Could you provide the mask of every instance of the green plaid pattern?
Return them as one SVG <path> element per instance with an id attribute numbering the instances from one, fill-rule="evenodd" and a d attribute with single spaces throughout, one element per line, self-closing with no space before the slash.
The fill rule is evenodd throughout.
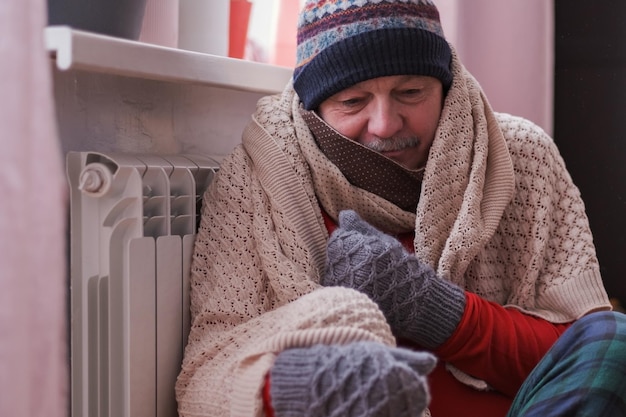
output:
<path id="1" fill-rule="evenodd" d="M 581 318 L 564 333 L 532 372 L 521 387 L 507 416 L 512 417 L 545 417 L 568 416 L 585 417 L 626 416 L 626 315 L 615 312 L 597 312 Z"/>

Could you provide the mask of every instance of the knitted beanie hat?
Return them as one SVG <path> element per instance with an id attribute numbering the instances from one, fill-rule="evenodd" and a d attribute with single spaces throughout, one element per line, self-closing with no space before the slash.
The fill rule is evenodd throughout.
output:
<path id="1" fill-rule="evenodd" d="M 450 69 L 451 53 L 450 48 L 444 37 L 437 8 L 431 0 L 306 0 L 299 17 L 297 39 L 297 60 L 294 72 L 294 88 L 307 110 L 315 109 L 327 98 L 342 90 L 362 81 L 383 76 L 415 74 L 435 77 L 440 79 L 446 92 L 453 81 Z"/>

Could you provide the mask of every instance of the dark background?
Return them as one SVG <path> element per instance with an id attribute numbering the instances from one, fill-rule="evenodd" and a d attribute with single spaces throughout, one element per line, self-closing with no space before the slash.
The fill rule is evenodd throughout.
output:
<path id="1" fill-rule="evenodd" d="M 626 306 L 626 1 L 622 0 L 555 0 L 555 66 L 554 137 L 575 182 L 580 189 L 585 203 L 595 241 L 603 278 L 610 297 L 616 298 L 622 306 Z"/>

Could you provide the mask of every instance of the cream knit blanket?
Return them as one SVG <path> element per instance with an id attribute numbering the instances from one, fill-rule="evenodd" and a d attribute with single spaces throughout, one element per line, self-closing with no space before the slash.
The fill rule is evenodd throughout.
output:
<path id="1" fill-rule="evenodd" d="M 374 340 L 391 345 L 396 343 L 377 306 L 356 291 L 342 288 L 320 288 L 318 282 L 324 264 L 327 235 L 319 207 L 320 202 L 334 218 L 342 208 L 354 208 L 369 222 L 392 233 L 415 229 L 415 252 L 420 259 L 434 266 L 440 275 L 485 298 L 557 322 L 567 322 L 593 310 L 611 308 L 602 283 L 584 205 L 551 138 L 529 121 L 492 111 L 479 86 L 453 56 L 453 80 L 426 168 L 417 213 L 406 213 L 377 196 L 351 186 L 318 149 L 298 110 L 299 102 L 290 84 L 281 95 L 261 99 L 252 121 L 244 132 L 242 144 L 225 160 L 206 193 L 192 267 L 191 296 L 192 327 L 176 391 L 181 416 L 261 416 L 261 391 L 265 376 L 278 352 L 292 346 Z"/>

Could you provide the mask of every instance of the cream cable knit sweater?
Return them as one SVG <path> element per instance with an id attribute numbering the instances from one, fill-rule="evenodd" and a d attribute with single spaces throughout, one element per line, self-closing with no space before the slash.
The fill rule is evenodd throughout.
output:
<path id="1" fill-rule="evenodd" d="M 527 120 L 493 112 L 477 83 L 453 56 L 453 80 L 425 172 L 417 213 L 406 213 L 377 196 L 351 186 L 318 149 L 298 110 L 299 101 L 289 84 L 282 95 L 263 98 L 243 136 L 243 142 L 224 162 L 206 193 L 192 268 L 191 297 L 192 327 L 176 389 L 180 416 L 257 416 L 262 414 L 261 388 L 277 353 L 292 346 L 372 340 L 392 345 L 396 342 L 376 305 L 357 292 L 346 288 L 320 288 L 318 281 L 324 263 L 327 234 L 319 207 L 320 202 L 332 217 L 345 208 L 354 208 L 369 222 L 392 233 L 415 228 L 415 252 L 420 259 L 434 266 L 440 275 L 485 298 L 557 322 L 569 321 L 596 309 L 611 308 L 602 282 L 583 203 L 551 138 Z"/>

